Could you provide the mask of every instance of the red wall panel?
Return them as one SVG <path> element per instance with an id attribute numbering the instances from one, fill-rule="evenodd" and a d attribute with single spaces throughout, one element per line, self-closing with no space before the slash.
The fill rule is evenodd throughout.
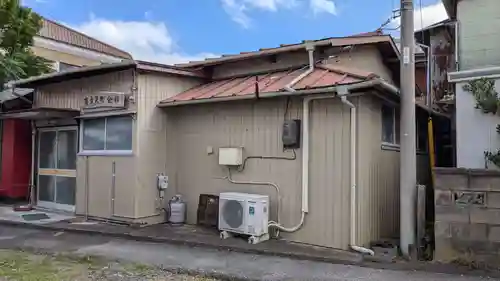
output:
<path id="1" fill-rule="evenodd" d="M 29 121 L 21 120 L 3 120 L 2 156 L 1 158 L 2 164 L 1 169 L 0 196 L 15 199 L 28 198 L 29 194 L 29 186 L 31 166 L 31 127 Z"/>

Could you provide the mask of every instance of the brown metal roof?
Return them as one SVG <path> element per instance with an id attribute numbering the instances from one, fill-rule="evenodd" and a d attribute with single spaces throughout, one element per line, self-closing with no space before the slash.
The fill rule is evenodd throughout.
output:
<path id="1" fill-rule="evenodd" d="M 306 66 L 299 69 L 296 68 L 288 71 L 281 71 L 243 77 L 227 79 L 215 81 L 192 88 L 164 101 L 159 104 L 165 104 L 186 103 L 190 101 L 226 99 L 229 97 L 241 98 L 247 96 L 254 96 L 257 94 L 284 92 L 283 88 L 308 69 Z M 292 87 L 296 90 L 300 90 L 318 88 L 349 84 L 360 82 L 376 77 L 376 75 L 370 72 L 360 71 L 341 67 L 324 65 L 318 65 L 312 72 L 304 77 Z"/>
<path id="2" fill-rule="evenodd" d="M 371 32 L 345 37 L 334 37 L 302 42 L 294 44 L 288 44 L 273 48 L 264 48 L 251 52 L 242 52 L 238 54 L 230 55 L 224 55 L 218 58 L 208 58 L 202 61 L 197 61 L 180 64 L 176 64 L 176 66 L 183 67 L 201 67 L 252 58 L 260 56 L 300 50 L 305 48 L 306 43 L 311 43 L 317 46 L 326 46 L 330 45 L 336 47 L 355 45 L 374 44 L 378 44 L 383 43 L 391 45 L 393 48 L 395 53 L 399 53 L 390 35 L 382 35 L 378 32 Z"/>
<path id="3" fill-rule="evenodd" d="M 51 20 L 43 18 L 42 21 L 42 27 L 39 32 L 38 36 L 57 41 L 79 47 L 122 58 L 127 59 L 132 59 L 132 56 L 128 53 L 124 51 L 103 42 L 63 25 Z"/>

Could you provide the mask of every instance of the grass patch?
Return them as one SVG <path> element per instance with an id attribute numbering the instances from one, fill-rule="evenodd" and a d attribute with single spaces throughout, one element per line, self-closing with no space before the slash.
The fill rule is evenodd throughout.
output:
<path id="1" fill-rule="evenodd" d="M 155 280 L 174 281 L 178 280 L 193 281 L 216 281 L 214 279 L 197 276 L 191 276 L 180 274 L 168 273 L 156 267 L 150 266 L 143 264 L 112 261 L 93 256 L 82 256 L 65 254 L 55 255 L 36 254 L 22 251 L 0 250 L 0 279 L 12 281 L 62 281 L 107 280 L 116 280 L 116 276 L 129 277 L 133 278 L 129 280 Z"/>

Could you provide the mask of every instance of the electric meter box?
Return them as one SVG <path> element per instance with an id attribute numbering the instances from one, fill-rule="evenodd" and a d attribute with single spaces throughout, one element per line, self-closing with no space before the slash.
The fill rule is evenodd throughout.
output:
<path id="1" fill-rule="evenodd" d="M 223 147 L 219 148 L 219 165 L 230 166 L 239 166 L 243 164 L 243 148 L 241 147 Z"/>
<path id="2" fill-rule="evenodd" d="M 296 119 L 294 120 L 285 120 L 283 124 L 282 133 L 282 142 L 285 149 L 295 149 L 300 148 L 301 130 L 301 120 Z"/>

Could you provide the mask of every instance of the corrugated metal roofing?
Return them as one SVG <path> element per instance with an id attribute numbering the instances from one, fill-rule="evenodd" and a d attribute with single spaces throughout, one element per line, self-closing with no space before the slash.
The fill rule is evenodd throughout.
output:
<path id="1" fill-rule="evenodd" d="M 270 73 L 220 80 L 201 85 L 193 88 L 161 102 L 161 104 L 191 101 L 194 100 L 202 100 L 232 97 L 241 97 L 254 95 L 257 93 L 273 93 L 283 91 L 283 88 L 308 69 L 306 66 L 302 68 L 286 71 L 270 72 Z M 296 90 L 311 89 L 360 82 L 377 76 L 373 73 L 323 65 L 318 65 L 312 72 L 304 77 L 292 87 Z"/>
<path id="2" fill-rule="evenodd" d="M 38 34 L 39 36 L 72 45 L 91 50 L 121 58 L 130 59 L 133 57 L 126 52 L 108 44 L 86 35 L 54 21 L 43 18 L 42 21 L 42 27 Z"/>

